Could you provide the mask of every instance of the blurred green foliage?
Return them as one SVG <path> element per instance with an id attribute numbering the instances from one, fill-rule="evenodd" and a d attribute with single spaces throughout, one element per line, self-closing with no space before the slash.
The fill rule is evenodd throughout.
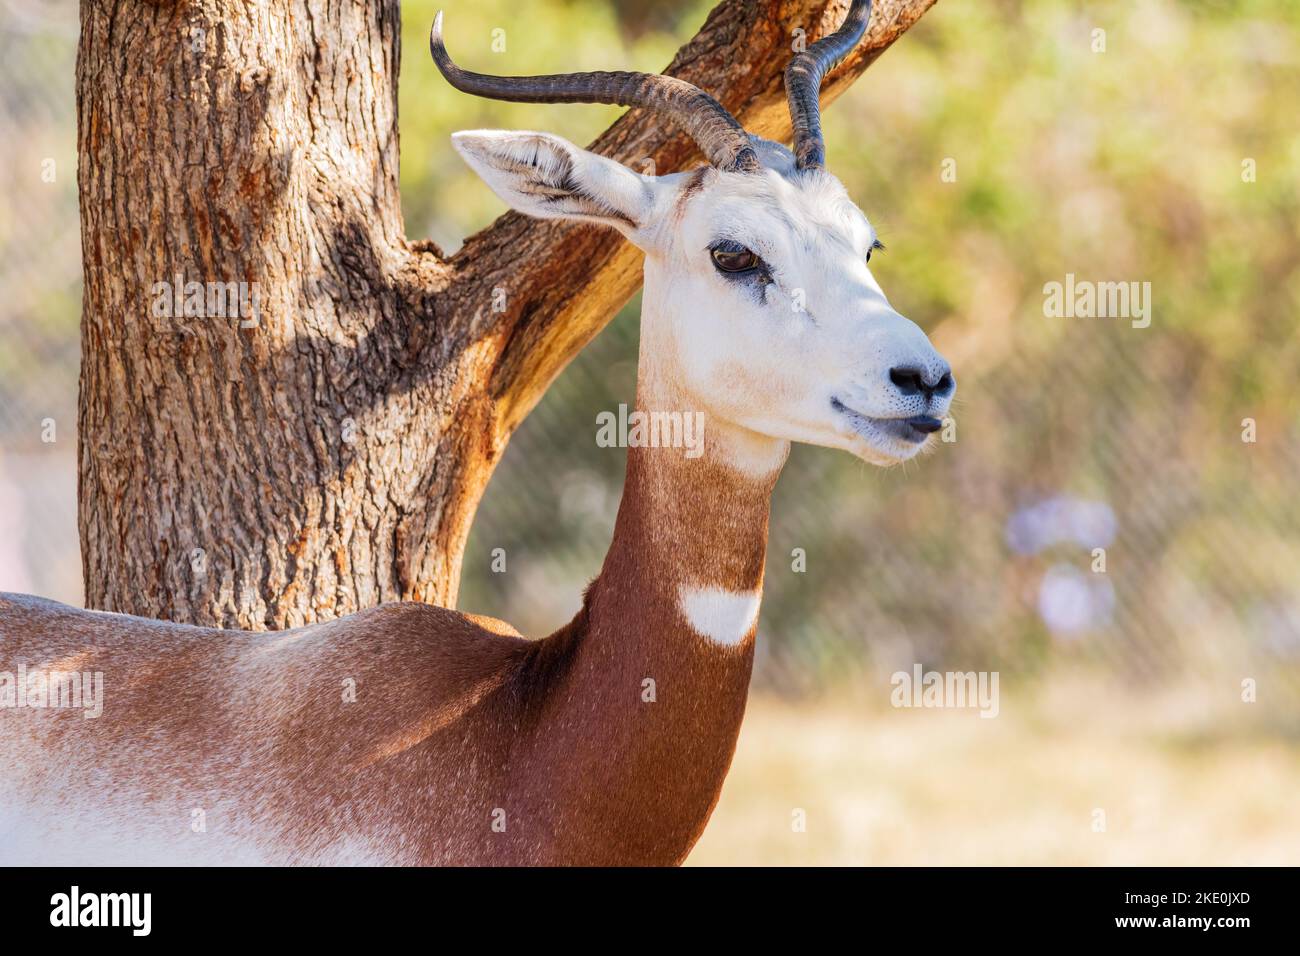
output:
<path id="1" fill-rule="evenodd" d="M 871 680 L 911 661 L 1031 672 L 1057 660 L 1091 660 L 1136 683 L 1187 670 L 1215 674 L 1231 696 L 1243 677 L 1267 673 L 1293 709 L 1300 696 L 1300 508 L 1296 503 L 1300 286 L 1300 125 L 1300 9 L 1294 3 L 1037 3 L 938 4 L 826 113 L 830 166 L 877 225 L 888 248 L 872 266 L 895 305 L 929 332 L 957 369 L 957 439 L 920 463 L 883 473 L 826 450 L 797 448 L 775 496 L 758 680 L 791 692 L 837 680 Z M 480 509 L 465 567 L 461 606 L 506 617 L 530 633 L 546 633 L 575 610 L 583 584 L 599 570 L 619 497 L 624 453 L 594 446 L 595 413 L 634 398 L 636 301 L 568 369 L 514 439 Z M 483 126 L 550 129 L 585 145 L 618 112 L 600 107 L 505 105 L 470 99 L 445 88 L 422 54 L 427 19 L 411 4 L 402 99 L 404 198 L 410 230 L 450 245 L 503 209 L 446 145 L 453 129 Z M 605 68 L 660 69 L 708 12 L 705 5 L 668 4 L 678 15 L 631 36 L 605 4 L 577 2 L 447 9 L 448 44 L 468 65 L 505 74 Z M 1008 529 L 1028 508 L 1054 499 L 1098 503 L 1114 517 L 1101 576 L 1085 538 L 1018 552 Z M 1044 284 L 1076 279 L 1151 283 L 1151 327 L 1134 329 L 1127 319 L 1046 317 Z M 491 549 L 507 551 L 508 573 L 490 573 Z M 505 29 L 507 54 L 491 53 L 492 29 Z M 807 551 L 807 573 L 791 570 L 793 548 Z M 1242 442 L 1244 418 L 1257 422 L 1258 441 Z"/>

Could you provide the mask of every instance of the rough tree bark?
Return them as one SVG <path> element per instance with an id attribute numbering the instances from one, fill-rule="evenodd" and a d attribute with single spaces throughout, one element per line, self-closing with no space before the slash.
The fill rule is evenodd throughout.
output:
<path id="1" fill-rule="evenodd" d="M 80 203 L 85 280 L 79 425 L 79 514 L 87 606 L 180 621 L 257 629 L 296 626 L 398 598 L 454 605 L 464 544 L 475 508 L 510 435 L 562 368 L 628 300 L 640 283 L 640 254 L 610 230 L 504 216 L 451 256 L 405 236 L 398 195 L 399 4 L 392 0 L 340 4 L 314 0 L 238 3 L 233 0 L 83 0 L 77 80 Z M 754 133 L 789 139 L 781 76 L 798 28 L 813 40 L 840 23 L 848 0 L 723 0 L 667 70 L 712 91 Z M 610 127 L 593 148 L 635 166 L 651 159 L 661 173 L 699 160 L 690 143 L 653 115 L 634 109 Z M 935 0 L 878 0 L 869 38 L 824 84 L 823 102 L 835 98 Z M 254 317 L 222 304 L 217 283 L 242 283 L 259 297 Z"/>

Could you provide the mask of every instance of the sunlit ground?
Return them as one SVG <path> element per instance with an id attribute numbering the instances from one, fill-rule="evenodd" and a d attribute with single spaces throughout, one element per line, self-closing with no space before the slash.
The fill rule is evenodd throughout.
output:
<path id="1" fill-rule="evenodd" d="M 1152 864 L 1293 865 L 1300 863 L 1300 744 L 1266 728 L 1264 703 L 1242 704 L 1234 687 L 1186 687 L 1153 692 L 1074 678 L 1039 685 L 1032 703 L 1014 685 L 1001 687 L 1001 715 L 982 720 L 973 712 L 870 709 L 843 696 L 833 702 L 788 704 L 758 695 L 751 700 L 737 754 L 718 807 L 688 863 L 700 865 Z M 806 832 L 796 832 L 793 825 L 798 808 L 806 812 Z M 1104 811 L 1104 831 L 1093 830 L 1099 811 Z"/>

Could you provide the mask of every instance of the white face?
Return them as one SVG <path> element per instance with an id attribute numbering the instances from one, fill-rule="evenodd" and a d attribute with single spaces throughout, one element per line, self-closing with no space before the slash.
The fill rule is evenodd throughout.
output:
<path id="1" fill-rule="evenodd" d="M 547 134 L 484 131 L 456 134 L 452 140 L 466 159 L 503 199 L 522 212 L 545 217 L 586 219 L 613 225 L 646 252 L 646 314 L 653 312 L 655 356 L 699 410 L 768 437 L 845 449 L 870 462 L 883 465 L 911 459 L 926 445 L 948 410 L 956 387 L 949 368 L 919 327 L 893 310 L 867 264 L 876 243 L 875 231 L 835 177 L 823 170 L 796 171 L 790 151 L 774 143 L 756 142 L 764 168 L 755 174 L 710 170 L 648 178 Z"/>

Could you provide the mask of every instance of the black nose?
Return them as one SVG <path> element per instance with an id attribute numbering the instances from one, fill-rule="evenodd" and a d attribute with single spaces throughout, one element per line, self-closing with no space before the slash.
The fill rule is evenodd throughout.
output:
<path id="1" fill-rule="evenodd" d="M 955 387 L 950 369 L 944 368 L 941 373 L 936 375 L 933 371 L 913 366 L 902 366 L 889 369 L 889 376 L 892 383 L 906 396 L 923 394 L 928 398 L 938 395 L 942 396 L 947 394 Z"/>

